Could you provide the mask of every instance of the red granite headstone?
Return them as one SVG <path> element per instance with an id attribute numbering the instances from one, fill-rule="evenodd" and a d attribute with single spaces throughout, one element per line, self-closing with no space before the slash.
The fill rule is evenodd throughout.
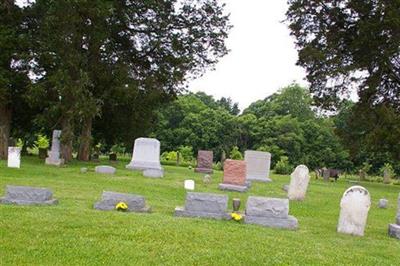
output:
<path id="1" fill-rule="evenodd" d="M 229 159 L 225 161 L 224 167 L 224 171 L 223 184 L 229 184 L 233 185 L 244 186 L 246 181 L 246 163 L 245 161 L 235 160 L 231 160 Z"/>
<path id="2" fill-rule="evenodd" d="M 213 163 L 213 152 L 211 151 L 199 150 L 198 153 L 197 164 L 197 168 L 195 168 L 195 172 L 206 173 L 208 174 L 213 173 L 212 167 Z"/>

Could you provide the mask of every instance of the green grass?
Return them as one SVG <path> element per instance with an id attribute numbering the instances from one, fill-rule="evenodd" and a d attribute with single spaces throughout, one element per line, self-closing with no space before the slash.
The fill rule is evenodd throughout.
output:
<path id="1" fill-rule="evenodd" d="M 202 183 L 202 175 L 194 173 L 186 168 L 166 166 L 165 178 L 157 180 L 142 177 L 140 173 L 128 171 L 124 167 L 127 161 L 116 163 L 117 173 L 114 177 L 94 174 L 94 165 L 74 162 L 64 168 L 46 166 L 36 158 L 24 157 L 21 169 L 7 169 L 5 161 L 0 161 L 0 195 L 3 195 L 6 184 L 47 187 L 53 190 L 55 198 L 59 199 L 59 205 L 48 207 L 29 207 L 0 205 L 0 265 L 217 265 L 400 265 L 400 241 L 387 237 L 387 225 L 394 221 L 399 187 L 374 183 L 362 183 L 371 193 L 373 203 L 369 214 L 365 237 L 354 237 L 337 233 L 336 228 L 339 212 L 339 202 L 343 193 L 351 184 L 345 180 L 334 183 L 325 183 L 320 180 L 311 180 L 305 202 L 290 202 L 290 213 L 299 219 L 299 229 L 295 231 L 280 230 L 226 221 L 184 218 L 174 218 L 174 207 L 184 205 L 185 193 L 182 182 L 188 178 L 196 180 L 196 191 L 223 193 L 217 190 L 217 186 L 222 176 L 221 171 L 213 175 L 213 183 L 206 188 Z M 126 192 L 143 195 L 154 212 L 150 214 L 144 214 L 96 211 L 92 207 L 94 202 L 100 199 L 103 190 Z M 240 197 L 242 201 L 242 210 L 249 195 L 276 197 L 286 197 L 281 185 L 289 183 L 289 176 L 272 175 L 274 182 L 269 184 L 255 183 L 246 194 L 226 193 L 231 197 Z M 391 205 L 385 210 L 376 208 L 378 199 L 383 197 L 389 199 Z M 79 173 L 82 166 L 90 167 L 87 174 Z"/>

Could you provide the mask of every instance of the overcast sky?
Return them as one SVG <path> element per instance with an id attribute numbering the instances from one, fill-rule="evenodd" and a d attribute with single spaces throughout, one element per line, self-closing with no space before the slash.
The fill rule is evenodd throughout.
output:
<path id="1" fill-rule="evenodd" d="M 297 52 L 294 45 L 294 39 L 290 37 L 288 28 L 282 21 L 285 17 L 287 5 L 285 0 L 226 0 L 226 8 L 231 15 L 230 19 L 234 27 L 231 31 L 227 44 L 231 52 L 219 61 L 214 71 L 209 71 L 202 77 L 189 83 L 189 91 L 203 91 L 216 97 L 231 97 L 234 101 L 239 103 L 242 110 L 255 100 L 262 99 L 294 81 L 306 86 L 305 73 L 303 69 L 295 65 L 297 58 Z"/>

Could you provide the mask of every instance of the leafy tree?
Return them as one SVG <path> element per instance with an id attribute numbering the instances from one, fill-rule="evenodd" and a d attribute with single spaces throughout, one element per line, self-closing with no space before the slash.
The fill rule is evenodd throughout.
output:
<path id="1" fill-rule="evenodd" d="M 32 115 L 32 111 L 27 105 L 24 97 L 29 81 L 24 71 L 26 64 L 23 54 L 26 47 L 25 29 L 22 24 L 24 17 L 23 10 L 16 5 L 14 1 L 6 0 L 0 2 L 0 159 L 6 159 L 8 152 L 8 144 L 12 129 L 19 131 L 17 135 L 22 136 L 22 131 L 31 125 Z"/>
<path id="2" fill-rule="evenodd" d="M 400 50 L 399 46 L 400 40 L 400 2 L 383 0 L 369 1 L 350 0 L 318 1 L 288 0 L 289 8 L 286 14 L 292 36 L 296 38 L 296 42 L 299 52 L 298 64 L 307 70 L 307 78 L 310 83 L 310 89 L 319 105 L 328 108 L 332 107 L 338 103 L 342 97 L 351 91 L 354 85 L 358 85 L 358 93 L 360 101 L 371 106 L 381 103 L 386 103 L 400 111 Z"/>
<path id="3" fill-rule="evenodd" d="M 215 64 L 219 58 L 227 53 L 224 41 L 229 30 L 228 17 L 223 12 L 223 7 L 216 0 L 196 1 L 94 1 L 81 0 L 73 2 L 65 0 L 56 1 L 39 0 L 33 5 L 32 30 L 37 41 L 33 47 L 39 67 L 36 71 L 42 73 L 35 89 L 41 91 L 40 95 L 48 94 L 54 96 L 50 104 L 63 129 L 63 155 L 66 160 L 71 159 L 73 139 L 75 131 L 80 130 L 79 158 L 87 161 L 93 121 L 102 118 L 106 106 L 113 110 L 105 115 L 108 121 L 97 123 L 96 127 L 103 131 L 105 124 L 117 117 L 119 121 L 129 126 L 120 128 L 123 134 L 113 131 L 104 136 L 101 132 L 98 136 L 113 140 L 130 137 L 139 133 L 126 133 L 132 124 L 140 121 L 137 116 L 145 117 L 152 112 L 156 105 L 175 96 L 181 89 L 184 82 L 188 77 L 196 77 Z M 144 107 L 132 108 L 125 102 L 120 105 L 121 94 L 128 99 L 134 99 L 133 104 L 148 104 Z"/>

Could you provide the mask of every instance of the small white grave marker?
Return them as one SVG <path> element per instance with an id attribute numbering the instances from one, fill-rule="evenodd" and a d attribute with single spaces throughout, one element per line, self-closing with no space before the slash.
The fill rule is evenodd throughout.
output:
<path id="1" fill-rule="evenodd" d="M 195 188 L 195 181 L 193 180 L 185 180 L 184 184 L 184 188 L 187 190 L 194 190 Z"/>
<path id="2" fill-rule="evenodd" d="M 8 147 L 8 167 L 11 168 L 20 168 L 20 158 L 21 148 L 17 147 Z"/>

